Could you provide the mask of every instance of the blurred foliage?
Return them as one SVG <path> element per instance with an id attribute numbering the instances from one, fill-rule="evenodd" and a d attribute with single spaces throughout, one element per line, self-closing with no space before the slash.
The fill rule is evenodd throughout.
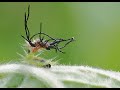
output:
<path id="1" fill-rule="evenodd" d="M 1 75 L 0 82 L 0 88 L 120 88 L 120 73 L 110 70 L 110 71 L 108 70 L 100 69 L 87 66 L 71 66 L 67 65 L 67 66 L 62 65 L 52 66 L 53 67 L 48 69 L 44 68 L 39 68 L 35 66 L 24 64 L 2 64 L 4 65 L 0 65 L 0 77 Z M 4 78 L 3 76 L 4 74 Z"/>
<path id="2" fill-rule="evenodd" d="M 82 65 L 87 65 L 107 69 L 119 71 L 120 65 L 120 11 L 120 3 L 111 3 L 103 2 L 99 3 L 95 2 L 76 2 L 78 3 L 72 2 L 29 2 L 31 3 L 25 2 L 10 2 L 4 3 L 6 2 L 0 2 L 0 56 L 0 62 L 13 60 L 17 60 L 18 56 L 15 52 L 23 53 L 21 46 L 24 42 L 23 38 L 19 35 L 25 35 L 24 28 L 24 14 L 27 10 L 27 8 L 29 4 L 31 5 L 30 12 L 30 16 L 28 26 L 32 35 L 38 32 L 39 32 L 39 26 L 41 21 L 43 24 L 42 31 L 48 34 L 53 37 L 58 38 L 63 38 L 67 39 L 68 38 L 75 37 L 76 41 L 70 44 L 65 48 L 62 50 L 66 52 L 66 54 L 58 53 L 60 52 L 57 53 L 53 50 L 45 52 L 42 57 L 50 58 L 54 57 L 58 55 L 58 59 L 62 59 L 60 61 L 61 64 L 68 64 L 75 65 L 73 64 Z"/>

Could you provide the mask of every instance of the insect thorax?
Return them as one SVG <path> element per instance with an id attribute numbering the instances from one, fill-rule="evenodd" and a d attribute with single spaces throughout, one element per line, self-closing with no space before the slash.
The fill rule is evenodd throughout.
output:
<path id="1" fill-rule="evenodd" d="M 47 49 L 50 45 L 48 41 L 47 44 L 44 39 L 41 43 L 40 39 L 34 39 L 30 41 L 32 41 L 32 45 L 33 43 L 35 47 L 33 47 L 29 44 L 30 43 L 26 41 L 27 46 L 30 51 L 31 52 L 35 52 L 39 51 L 43 49 Z"/>

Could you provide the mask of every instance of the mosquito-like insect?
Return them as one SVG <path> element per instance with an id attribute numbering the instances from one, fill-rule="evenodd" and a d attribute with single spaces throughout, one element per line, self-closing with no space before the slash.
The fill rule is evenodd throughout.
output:
<path id="1" fill-rule="evenodd" d="M 28 12 L 27 16 L 25 11 L 25 21 L 24 19 L 25 29 L 26 37 L 25 37 L 21 35 L 28 43 L 32 49 L 31 53 L 32 52 L 36 52 L 42 48 L 46 49 L 47 50 L 55 49 L 57 53 L 57 51 L 64 53 L 64 52 L 60 50 L 62 49 L 71 42 L 75 40 L 74 39 L 73 37 L 69 39 L 64 40 L 66 39 L 60 39 L 62 38 L 58 39 L 52 38 L 52 37 L 45 33 L 41 32 L 42 28 L 42 23 L 40 23 L 40 32 L 35 34 L 34 35 L 30 37 L 30 34 L 27 24 L 29 18 L 30 10 L 30 4 L 28 7 Z M 39 39 L 34 41 L 33 43 L 32 39 L 36 36 L 39 35 Z M 60 47 L 58 46 L 60 42 L 61 43 L 62 42 L 67 42 L 63 45 L 65 46 Z M 44 40 L 44 37 L 45 36 L 49 38 L 48 40 Z M 43 37 L 40 35 L 44 35 Z"/>

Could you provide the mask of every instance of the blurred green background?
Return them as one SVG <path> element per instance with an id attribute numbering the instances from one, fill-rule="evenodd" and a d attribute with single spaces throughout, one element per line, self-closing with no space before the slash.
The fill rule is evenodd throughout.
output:
<path id="1" fill-rule="evenodd" d="M 72 43 L 70 43 L 67 47 L 62 50 L 66 52 L 66 54 L 58 53 L 60 52 L 57 53 L 53 50 L 44 53 L 42 57 L 51 58 L 55 56 L 59 56 L 58 57 L 57 59 L 61 59 L 60 62 L 61 64 L 80 65 L 84 65 L 93 66 L 99 68 L 107 69 L 111 70 L 120 71 L 120 4 L 119 2 L 115 3 L 109 2 L 98 2 L 100 3 L 94 2 L 46 2 L 18 2 L 20 3 L 14 2 L 0 2 L 0 62 L 7 61 L 13 61 L 18 60 L 16 59 L 20 57 L 16 54 L 16 52 L 23 53 L 23 51 L 20 44 L 24 44 L 24 39 L 19 35 L 25 35 L 24 28 L 24 14 L 27 10 L 27 8 L 29 4 L 31 5 L 30 10 L 30 16 L 28 26 L 32 35 L 38 32 L 39 32 L 39 25 L 41 21 L 43 24 L 42 31 L 48 34 L 53 37 L 58 38 L 63 38 L 67 39 L 68 38 L 75 37 L 76 41 Z"/>

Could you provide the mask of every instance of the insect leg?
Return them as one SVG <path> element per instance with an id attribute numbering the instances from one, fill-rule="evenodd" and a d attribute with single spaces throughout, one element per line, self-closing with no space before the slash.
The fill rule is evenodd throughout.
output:
<path id="1" fill-rule="evenodd" d="M 31 41 L 30 38 L 30 34 L 27 24 L 27 22 L 29 18 L 30 8 L 30 4 L 28 7 L 28 15 L 26 17 L 26 11 L 25 14 L 25 22 L 24 20 L 25 27 L 25 31 L 27 39 L 23 36 L 21 35 L 25 40 L 27 40 L 32 47 L 36 47 L 35 46 Z"/>
<path id="2" fill-rule="evenodd" d="M 37 35 L 42 34 L 48 37 L 53 40 L 57 40 L 53 38 L 46 34 L 41 32 L 41 33 L 34 34 L 30 39 L 30 40 Z"/>
<path id="3" fill-rule="evenodd" d="M 65 40 L 68 41 L 63 47 L 58 48 L 61 49 L 65 47 L 66 47 L 66 44 L 67 46 L 70 42 L 74 41 L 74 38 L 70 38 L 72 39 Z M 71 40 L 69 41 L 67 40 Z"/>
<path id="4" fill-rule="evenodd" d="M 29 12 L 30 4 L 28 7 L 28 14 L 26 18 L 26 11 L 25 13 L 25 17 L 24 21 L 25 27 L 25 31 L 27 39 L 23 36 L 22 36 L 25 40 L 29 41 L 30 32 L 29 31 L 27 26 L 27 22 L 29 17 Z"/>
<path id="5" fill-rule="evenodd" d="M 42 23 L 40 23 L 40 24 L 40 31 L 39 38 L 42 43 L 41 35 L 42 25 Z"/>

